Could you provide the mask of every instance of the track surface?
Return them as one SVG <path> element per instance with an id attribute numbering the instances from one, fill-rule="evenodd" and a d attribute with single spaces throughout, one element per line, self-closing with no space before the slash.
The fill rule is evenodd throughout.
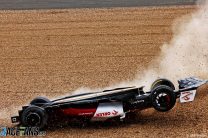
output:
<path id="1" fill-rule="evenodd" d="M 63 8 L 93 8 L 112 7 L 130 7 L 145 6 L 174 5 L 180 5 L 193 4 L 197 1 L 195 0 L 1 0 L 0 3 L 0 8 L 1 10 L 22 9 L 49 9 L 54 8 L 58 9 Z"/>
<path id="2" fill-rule="evenodd" d="M 93 88 L 105 87 L 114 83 L 129 79 L 133 79 L 137 73 L 145 69 L 154 57 L 158 55 L 160 51 L 160 47 L 164 42 L 168 42 L 172 37 L 171 25 L 175 19 L 194 11 L 194 7 L 190 6 L 178 6 L 180 7 L 157 8 L 126 8 L 104 9 L 49 10 L 31 11 L 0 11 L 0 18 L 0 121 L 0 125 L 4 125 L 11 126 L 9 116 L 16 114 L 21 105 L 28 103 L 32 98 L 42 95 L 49 97 L 59 96 L 73 91 L 82 86 Z M 173 137 L 189 137 L 199 135 L 203 136 L 207 135 L 208 125 L 207 119 L 208 117 L 208 100 L 207 95 L 208 87 L 204 86 L 198 92 L 199 94 L 195 102 L 182 105 L 178 105 L 171 111 L 167 113 L 159 113 L 152 110 L 146 110 L 133 117 L 125 124 L 111 124 L 91 124 L 84 128 L 74 127 L 54 128 L 47 130 L 47 136 L 60 137 L 162 137 L 166 136 Z"/>

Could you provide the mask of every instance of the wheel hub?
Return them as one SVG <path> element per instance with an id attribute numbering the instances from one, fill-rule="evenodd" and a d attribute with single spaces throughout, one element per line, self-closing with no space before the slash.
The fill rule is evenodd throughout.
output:
<path id="1" fill-rule="evenodd" d="M 38 126 L 36 125 L 40 124 L 41 119 L 39 115 L 40 114 L 34 113 L 29 113 L 27 117 L 26 118 L 27 122 L 29 126 Z"/>
<path id="2" fill-rule="evenodd" d="M 156 98 L 156 102 L 159 107 L 169 107 L 170 105 L 170 96 L 166 93 L 161 93 L 159 94 L 158 94 Z"/>

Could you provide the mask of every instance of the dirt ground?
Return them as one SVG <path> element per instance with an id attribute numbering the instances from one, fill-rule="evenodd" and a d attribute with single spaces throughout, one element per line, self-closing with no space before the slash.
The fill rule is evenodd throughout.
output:
<path id="1" fill-rule="evenodd" d="M 120 8 L 98 9 L 47 10 L 19 11 L 1 11 L 0 14 L 0 115 L 0 125 L 4 125 L 11 126 L 9 116 L 16 114 L 21 105 L 27 104 L 31 99 L 37 96 L 46 96 L 51 98 L 69 93 L 81 87 L 98 88 L 102 88 L 128 79 L 133 80 L 137 73 L 143 71 L 154 58 L 159 54 L 161 45 L 166 42 L 170 41 L 172 34 L 171 26 L 175 19 L 194 11 L 196 7 L 190 6 L 172 6 L 174 7 L 144 8 Z M 143 111 L 134 116 L 125 123 L 119 124 L 92 124 L 82 127 L 73 127 L 71 126 L 59 127 L 47 130 L 47 137 L 165 137 L 208 137 L 208 108 L 207 86 L 203 86 L 198 92 L 199 93 L 195 102 L 185 104 L 181 105 L 177 104 L 174 109 L 167 113 L 159 113 L 151 109 Z"/>

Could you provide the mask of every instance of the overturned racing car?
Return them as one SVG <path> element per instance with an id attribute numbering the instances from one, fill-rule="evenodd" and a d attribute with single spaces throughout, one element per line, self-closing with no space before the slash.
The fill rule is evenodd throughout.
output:
<path id="1" fill-rule="evenodd" d="M 174 107 L 177 98 L 179 98 L 181 103 L 193 101 L 196 93 L 196 89 L 202 85 L 208 82 L 207 80 L 201 80 L 197 78 L 192 77 L 184 79 L 178 81 L 179 87 L 177 90 L 172 82 L 166 79 L 157 79 L 151 86 L 151 90 L 144 93 L 143 87 L 129 87 L 119 88 L 97 92 L 78 94 L 52 100 L 42 97 L 38 97 L 32 100 L 29 105 L 22 107 L 22 110 L 19 110 L 19 115 L 11 117 L 12 123 L 18 123 L 24 126 L 32 127 L 36 127 L 43 128 L 47 126 L 49 121 L 66 118 L 70 120 L 75 118 L 79 119 L 83 119 L 91 121 L 102 121 L 114 118 L 124 119 L 126 114 L 130 112 L 134 112 L 136 110 L 140 110 L 152 107 L 158 111 L 163 112 L 168 111 Z"/>

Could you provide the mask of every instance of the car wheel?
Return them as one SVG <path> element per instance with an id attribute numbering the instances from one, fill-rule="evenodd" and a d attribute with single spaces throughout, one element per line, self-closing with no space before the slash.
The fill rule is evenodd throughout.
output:
<path id="1" fill-rule="evenodd" d="M 161 111 L 162 112 L 168 111 L 173 108 L 176 102 L 176 96 L 172 88 L 169 87 L 164 85 L 160 85 L 162 86 L 159 86 L 152 90 L 151 95 L 151 101 L 153 106 L 157 111 Z"/>
<path id="2" fill-rule="evenodd" d="M 43 129 L 47 124 L 48 118 L 48 116 L 46 112 L 43 108 L 36 106 L 32 105 L 32 106 L 27 107 L 23 112 L 21 116 L 21 122 L 23 126 L 30 127 L 39 127 L 39 129 Z"/>
<path id="3" fill-rule="evenodd" d="M 30 104 L 31 105 L 41 106 L 47 103 L 51 103 L 52 102 L 48 99 L 44 97 L 37 97 L 31 101 Z"/>
<path id="4" fill-rule="evenodd" d="M 175 90 L 175 87 L 173 83 L 169 80 L 167 79 L 161 78 L 156 80 L 152 83 L 151 87 L 151 91 L 152 90 L 161 85 L 163 85 L 168 86 L 174 90 Z"/>

